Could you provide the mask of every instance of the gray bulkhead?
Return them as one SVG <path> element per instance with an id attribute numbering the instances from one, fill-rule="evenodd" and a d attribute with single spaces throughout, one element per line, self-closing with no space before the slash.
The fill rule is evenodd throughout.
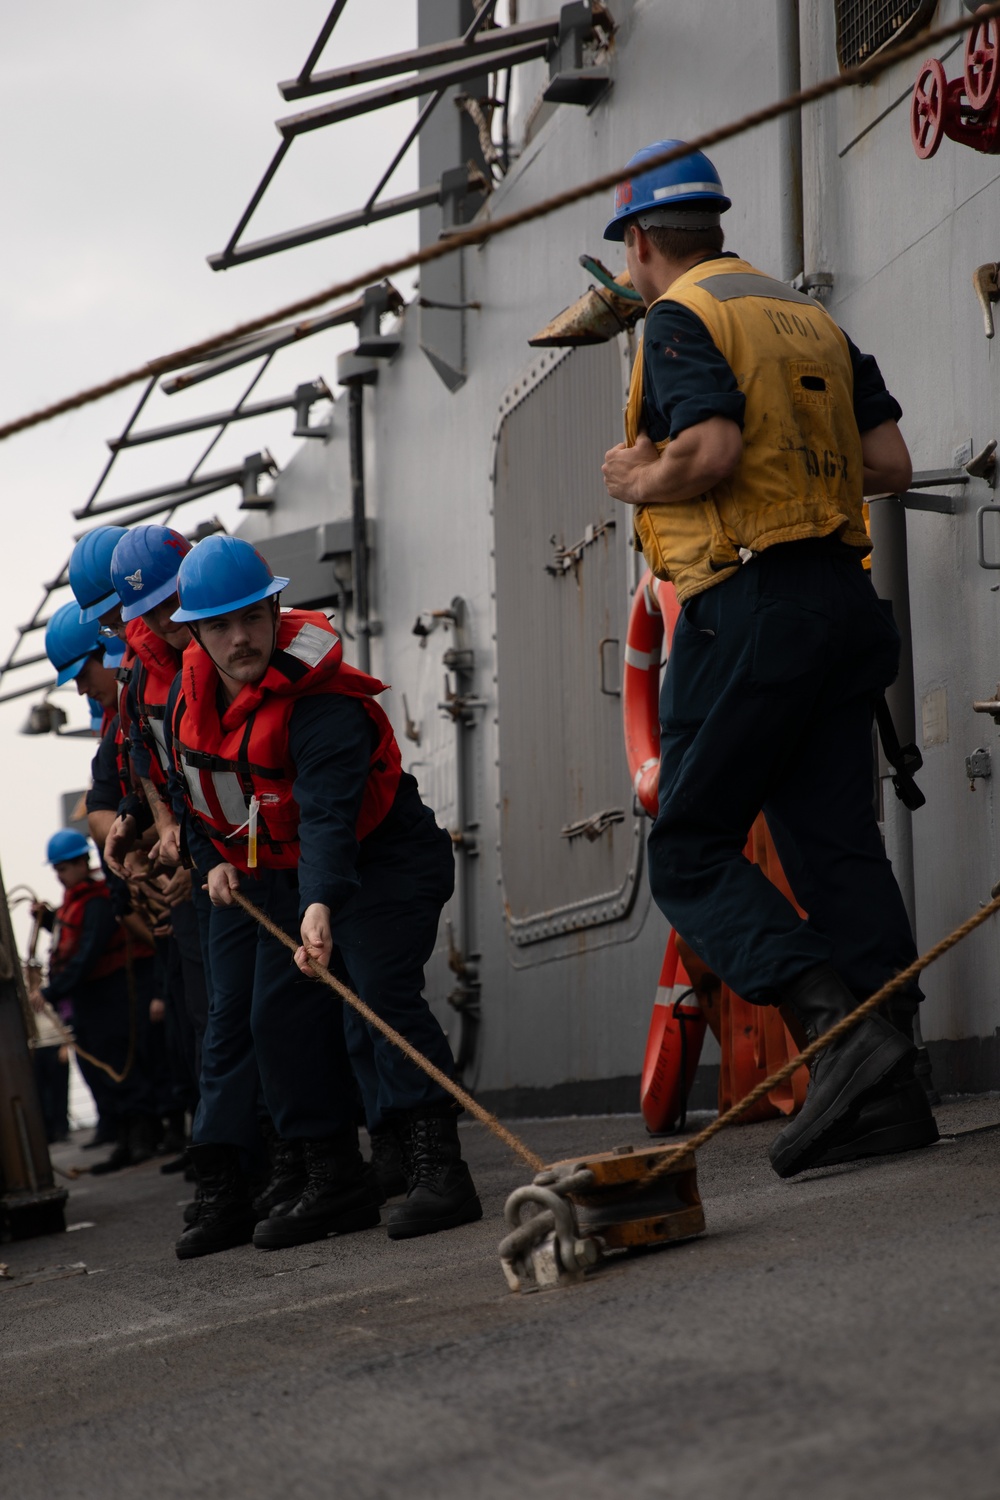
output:
<path id="1" fill-rule="evenodd" d="M 619 440 L 631 348 L 627 338 L 573 351 L 529 349 L 527 339 L 589 284 L 576 259 L 588 251 L 620 269 L 620 250 L 601 241 L 611 195 L 600 195 L 464 253 L 453 283 L 476 308 L 462 313 L 460 383 L 444 381 L 421 346 L 421 310 L 410 304 L 399 319 L 400 350 L 365 391 L 366 500 L 372 546 L 372 671 L 393 686 L 383 700 L 426 799 L 455 834 L 461 892 L 447 909 L 427 993 L 468 1063 L 465 1075 L 482 1093 L 527 1107 L 632 1107 L 667 930 L 649 897 L 644 868 L 645 817 L 635 815 L 620 732 L 620 667 L 629 605 L 642 562 L 628 547 L 628 516 L 604 495 L 599 466 L 604 449 Z M 996 435 L 994 373 L 970 279 L 974 265 L 997 256 L 992 161 L 947 142 L 933 162 L 918 162 L 909 143 L 905 101 L 851 144 L 912 82 L 915 66 L 903 63 L 872 87 L 848 90 L 804 115 L 804 265 L 794 262 L 796 186 L 787 128 L 772 123 L 712 151 L 735 206 L 725 219 L 728 246 L 775 274 L 832 271 L 831 311 L 878 360 L 905 409 L 904 429 L 919 469 L 951 467 L 954 448 Z M 610 93 L 593 108 L 538 106 L 545 64 L 519 69 L 511 135 L 520 157 L 481 212 L 497 216 L 614 167 L 641 145 L 669 135 L 693 136 L 779 95 L 789 83 L 789 2 L 764 0 L 728 7 L 721 31 L 698 0 L 611 0 L 617 31 Z M 971 698 L 991 696 L 998 676 L 997 597 L 975 559 L 975 508 L 992 495 L 981 480 L 955 493 L 958 514 L 907 514 L 918 727 L 925 704 L 925 807 L 913 820 L 918 943 L 924 948 L 977 906 L 999 874 L 990 780 L 969 795 L 964 756 L 995 739 L 992 722 L 972 715 Z M 311 582 L 298 599 L 335 608 L 350 579 L 349 558 L 318 559 L 315 528 L 350 524 L 346 393 L 335 404 L 331 441 L 305 444 L 277 481 L 275 508 L 250 515 L 240 531 Z M 998 931 L 988 929 L 928 976 L 924 1031 L 932 1039 L 994 1036 Z M 801 0 L 803 82 L 837 70 L 831 4 Z M 551 14 L 552 0 L 521 1 L 519 20 Z M 605 813 L 603 832 L 566 832 Z"/>

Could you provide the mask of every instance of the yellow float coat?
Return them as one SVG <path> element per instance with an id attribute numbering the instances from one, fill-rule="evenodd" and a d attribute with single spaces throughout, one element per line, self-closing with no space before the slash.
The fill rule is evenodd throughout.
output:
<path id="1" fill-rule="evenodd" d="M 779 543 L 839 533 L 842 541 L 865 554 L 871 549 L 863 514 L 863 468 L 860 436 L 853 413 L 853 370 L 846 337 L 820 305 L 738 259 L 724 257 L 699 264 L 683 274 L 657 301 L 675 302 L 698 315 L 728 363 L 746 400 L 742 457 L 731 477 L 694 500 L 636 507 L 634 522 L 646 561 L 655 576 L 672 581 L 681 602 L 727 578 L 740 564 L 739 548 L 757 552 Z M 641 343 L 634 362 L 625 417 L 626 443 L 633 446 L 642 422 L 643 352 Z"/>

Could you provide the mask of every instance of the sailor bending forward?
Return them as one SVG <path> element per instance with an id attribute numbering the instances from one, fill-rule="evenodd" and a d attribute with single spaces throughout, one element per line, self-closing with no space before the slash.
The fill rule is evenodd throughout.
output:
<path id="1" fill-rule="evenodd" d="M 435 946 L 440 911 L 454 889 L 452 845 L 405 772 L 389 721 L 374 699 L 384 685 L 342 663 L 340 640 L 322 613 L 279 609 L 278 595 L 286 585 L 247 541 L 214 535 L 193 549 L 180 563 L 176 620 L 188 623 L 199 649 L 189 648 L 167 706 L 169 741 L 182 792 L 190 853 L 209 883 L 212 994 L 191 1154 L 198 1175 L 201 1211 L 175 1247 L 181 1259 L 251 1241 L 259 1248 L 277 1248 L 376 1225 L 383 1196 L 376 1173 L 359 1154 L 354 1085 L 339 997 L 314 979 L 306 959 L 322 961 L 444 1073 L 454 1073 L 448 1042 L 422 995 L 423 969 Z M 374 1031 L 375 1076 L 359 1074 L 368 1114 L 395 1123 L 401 1133 L 409 1193 L 389 1214 L 388 1235 L 395 1240 L 447 1229 L 482 1217 L 479 1200 L 459 1146 L 456 1108 L 447 1093 Z M 245 1168 L 255 1151 L 258 1071 L 266 1106 L 281 1139 L 302 1143 L 305 1191 L 255 1226 Z M 238 888 L 302 943 L 294 959 L 232 900 Z"/>

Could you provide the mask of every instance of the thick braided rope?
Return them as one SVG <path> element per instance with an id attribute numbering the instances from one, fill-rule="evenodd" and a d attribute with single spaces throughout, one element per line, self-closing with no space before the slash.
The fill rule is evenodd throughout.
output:
<path id="1" fill-rule="evenodd" d="M 426 1058 L 403 1036 L 380 1017 L 352 991 L 316 960 L 308 959 L 309 965 L 317 979 L 336 992 L 361 1015 L 366 1022 L 376 1028 L 417 1066 L 453 1097 L 529 1166 L 538 1173 L 546 1164 L 495 1117 L 462 1088 Z M 233 900 L 273 937 L 294 953 L 301 945 L 238 891 L 233 891 Z"/>
<path id="2" fill-rule="evenodd" d="M 152 360 L 128 372 L 0 426 L 0 440 L 94 402 L 131 385 L 203 358 L 221 347 L 318 308 L 328 302 L 409 269 L 435 261 L 467 246 L 474 246 L 611 188 L 628 175 L 625 165 L 514 212 L 470 226 L 416 252 L 396 258 L 201 341 Z M 792 94 L 649 159 L 644 164 L 644 172 L 668 164 L 698 150 L 705 150 L 842 90 L 869 81 L 888 68 L 967 31 L 985 20 L 1000 16 L 1000 0 L 993 0 L 976 12 L 887 49 L 866 62 Z"/>
<path id="3" fill-rule="evenodd" d="M 1000 910 L 999 895 L 884 985 L 856 1009 L 776 1071 L 760 1082 L 740 1101 L 662 1159 L 642 1181 L 642 1185 L 673 1169 L 685 1155 L 696 1151 L 722 1130 L 737 1120 L 775 1087 L 789 1079 L 804 1064 L 808 1064 L 822 1051 L 847 1034 L 878 1007 Z"/>

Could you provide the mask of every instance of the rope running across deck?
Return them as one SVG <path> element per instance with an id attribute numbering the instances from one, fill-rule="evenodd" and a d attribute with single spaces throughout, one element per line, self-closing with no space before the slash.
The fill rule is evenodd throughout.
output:
<path id="1" fill-rule="evenodd" d="M 458 1084 L 421 1054 L 409 1041 L 380 1017 L 351 990 L 332 974 L 327 967 L 313 959 L 308 959 L 309 966 L 318 979 L 336 992 L 361 1015 L 364 1020 L 379 1031 L 411 1060 L 536 1172 L 544 1168 L 545 1162 Z M 273 937 L 294 953 L 302 946 L 238 891 L 232 891 L 234 901 L 265 929 Z"/>
<path id="2" fill-rule="evenodd" d="M 666 1156 L 637 1185 L 638 1189 L 676 1168 L 685 1157 L 694 1152 L 735 1121 L 776 1086 L 790 1078 L 802 1064 L 809 1064 L 819 1053 L 854 1029 L 861 1021 L 1000 910 L 1000 896 L 995 898 L 889 981 L 822 1036 L 758 1084 L 744 1098 Z M 386 1023 L 323 965 L 310 958 L 309 965 L 316 977 L 336 992 L 454 1098 L 537 1173 L 545 1168 L 545 1163 L 475 1099 L 425 1057 L 397 1031 Z M 292 953 L 302 946 L 238 891 L 232 892 L 234 901 Z"/>
<path id="3" fill-rule="evenodd" d="M 0 440 L 92 403 L 136 383 L 198 361 L 222 347 L 313 310 L 338 297 L 359 290 L 393 275 L 437 260 L 467 246 L 480 245 L 501 234 L 610 189 L 628 175 L 625 165 L 514 212 L 468 227 L 418 251 L 387 262 L 206 339 L 150 361 L 126 373 L 0 426 Z M 800 90 L 643 162 L 645 171 L 668 164 L 698 150 L 702 151 L 850 87 L 870 81 L 888 68 L 971 29 L 982 22 L 1000 16 L 1000 0 L 993 0 L 976 12 L 892 47 L 859 65 Z"/>
<path id="4" fill-rule="evenodd" d="M 640 1184 L 645 1185 L 675 1168 L 685 1155 L 696 1151 L 729 1125 L 734 1123 L 756 1103 L 774 1088 L 791 1078 L 800 1066 L 809 1064 L 822 1051 L 849 1033 L 864 1019 L 893 995 L 904 988 L 926 968 L 953 948 L 1000 910 L 1000 896 L 997 896 L 927 952 L 919 957 L 828 1031 L 758 1084 L 740 1101 L 662 1159 Z"/>

